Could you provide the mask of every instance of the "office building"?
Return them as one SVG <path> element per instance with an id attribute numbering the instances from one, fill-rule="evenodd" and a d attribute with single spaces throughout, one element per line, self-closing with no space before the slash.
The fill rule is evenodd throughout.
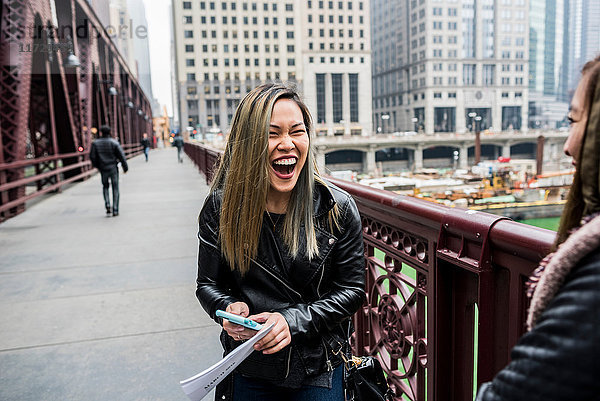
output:
<path id="1" fill-rule="evenodd" d="M 127 6 L 133 30 L 132 35 L 133 39 L 133 57 L 135 61 L 135 71 L 140 85 L 148 98 L 152 99 L 153 113 L 160 114 L 160 106 L 157 107 L 153 98 L 150 57 L 149 47 L 148 24 L 146 17 L 145 7 L 142 0 L 127 0 Z"/>
<path id="2" fill-rule="evenodd" d="M 568 70 L 568 8 L 569 2 L 562 0 L 530 0 L 529 73 L 529 128 L 556 128 L 567 124 L 566 116 L 568 112 L 568 105 L 567 76 L 564 72 Z"/>
<path id="3" fill-rule="evenodd" d="M 569 50 L 568 48 L 570 62 L 568 70 L 568 88 L 571 97 L 579 81 L 581 69 L 586 62 L 593 59 L 600 54 L 600 1 L 596 0 L 569 0 Z"/>
<path id="4" fill-rule="evenodd" d="M 371 131 L 371 71 L 368 2 L 363 0 L 325 1 L 302 0 L 276 1 L 188 1 L 174 0 L 173 6 L 177 91 L 177 99 L 182 128 L 202 132 L 227 132 L 236 107 L 247 92 L 261 83 L 282 81 L 298 85 L 314 118 L 317 135 L 369 135 Z"/>
<path id="5" fill-rule="evenodd" d="M 529 0 L 408 0 L 372 0 L 371 5 L 371 29 L 373 60 L 373 116 L 374 128 L 377 132 L 422 131 L 428 134 L 443 132 L 464 132 L 468 130 L 526 130 L 528 101 Z"/>

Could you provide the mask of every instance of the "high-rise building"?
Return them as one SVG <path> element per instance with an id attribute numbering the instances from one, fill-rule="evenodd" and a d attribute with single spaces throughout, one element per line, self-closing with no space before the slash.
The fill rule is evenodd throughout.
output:
<path id="1" fill-rule="evenodd" d="M 568 45 L 568 1 L 560 0 L 530 0 L 529 59 L 529 128 L 555 128 L 566 123 L 566 115 L 568 111 L 566 76 L 565 72 L 568 68 Z"/>
<path id="2" fill-rule="evenodd" d="M 371 0 L 373 68 L 373 119 L 375 129 L 380 132 L 423 130 L 427 134 L 438 132 L 463 132 L 473 129 L 490 129 L 494 131 L 527 129 L 529 28 L 529 0 L 408 0 Z"/>
<path id="3" fill-rule="evenodd" d="M 600 52 L 600 1 L 596 0 L 569 0 L 569 58 L 570 62 L 568 70 L 568 88 L 571 96 L 579 81 L 581 69 L 586 62 L 597 56 Z"/>
<path id="4" fill-rule="evenodd" d="M 247 92 L 261 83 L 273 81 L 288 81 L 296 84 L 301 91 L 314 119 L 317 135 L 369 135 L 371 131 L 371 71 L 368 2 L 362 0 L 326 1 L 301 0 L 275 1 L 188 1 L 174 0 L 173 5 L 173 20 L 175 44 L 178 99 L 182 127 L 207 132 L 227 131 L 236 107 Z"/>
<path id="5" fill-rule="evenodd" d="M 153 113 L 161 114 L 160 106 L 156 107 L 153 97 L 151 74 L 148 30 L 148 23 L 146 17 L 146 13 L 144 4 L 142 0 L 127 0 L 127 8 L 133 30 L 131 34 L 133 38 L 133 57 L 135 61 L 135 71 L 140 85 L 148 98 L 152 99 L 153 109 Z"/>
<path id="6" fill-rule="evenodd" d="M 128 9 L 126 0 L 109 0 L 109 12 L 110 22 L 106 29 L 111 38 L 118 48 L 120 53 L 127 63 L 133 74 L 137 76 L 137 72 L 134 54 L 133 53 L 133 30 L 132 21 Z"/>

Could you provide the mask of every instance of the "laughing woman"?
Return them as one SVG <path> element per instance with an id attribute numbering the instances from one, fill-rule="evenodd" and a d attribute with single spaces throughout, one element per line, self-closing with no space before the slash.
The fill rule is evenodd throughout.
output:
<path id="1" fill-rule="evenodd" d="M 353 199 L 345 192 L 324 180 L 317 172 L 311 142 L 312 123 L 308 110 L 295 90 L 281 85 L 270 84 L 257 87 L 244 98 L 235 113 L 227 145 L 208 197 L 200 213 L 197 289 L 196 294 L 205 311 L 222 326 L 221 341 L 226 354 L 254 335 L 255 331 L 218 318 L 215 313 L 219 309 L 253 319 L 259 323 L 274 324 L 273 329 L 255 345 L 255 350 L 217 389 L 216 400 L 288 400 L 343 401 L 341 360 L 330 352 L 331 339 L 346 341 L 351 317 L 362 304 L 364 295 L 364 258 L 360 217 Z"/>

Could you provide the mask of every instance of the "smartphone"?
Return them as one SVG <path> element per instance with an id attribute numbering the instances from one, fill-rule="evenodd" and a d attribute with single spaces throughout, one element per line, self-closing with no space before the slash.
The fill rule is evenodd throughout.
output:
<path id="1" fill-rule="evenodd" d="M 233 323 L 255 330 L 260 330 L 264 326 L 250 319 L 221 310 L 217 310 L 215 315 L 226 319 Z"/>

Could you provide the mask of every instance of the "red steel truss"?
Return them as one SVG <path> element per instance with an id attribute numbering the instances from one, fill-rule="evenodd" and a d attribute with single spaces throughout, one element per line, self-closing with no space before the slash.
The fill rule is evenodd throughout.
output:
<path id="1" fill-rule="evenodd" d="M 368 187 L 351 182 L 328 178 L 333 183 L 349 192 L 355 200 L 361 214 L 366 258 L 366 302 L 354 318 L 356 331 L 353 337 L 355 352 L 364 355 L 376 355 L 380 360 L 397 400 L 471 400 L 480 384 L 490 380 L 510 359 L 510 350 L 524 331 L 528 301 L 525 294 L 525 282 L 542 257 L 547 253 L 555 236 L 554 232 L 514 222 L 507 218 L 480 212 L 451 208 L 422 200 Z M 220 151 L 192 143 L 185 143 L 185 151 L 206 177 L 207 183 L 211 180 Z"/>
<path id="2" fill-rule="evenodd" d="M 54 10 L 48 0 L 3 0 L 0 22 L 0 222 L 24 211 L 27 200 L 51 191 L 59 191 L 63 185 L 87 178 L 92 172 L 88 156 L 89 148 L 100 126 L 105 124 L 111 126 L 113 134 L 120 141 L 129 157 L 140 152 L 139 142 L 143 132 L 152 133 L 152 117 L 150 103 L 130 69 L 86 0 L 54 0 Z M 75 67 L 74 56 L 78 59 L 80 65 Z"/>

